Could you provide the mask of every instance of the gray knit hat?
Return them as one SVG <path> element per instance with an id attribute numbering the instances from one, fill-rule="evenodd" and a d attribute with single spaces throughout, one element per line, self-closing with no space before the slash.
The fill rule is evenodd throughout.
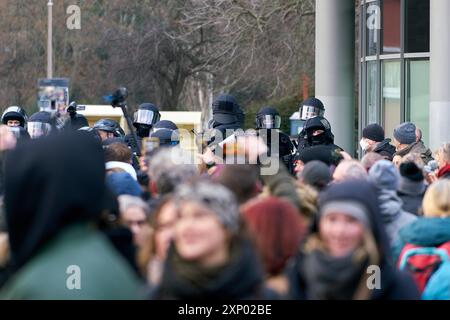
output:
<path id="1" fill-rule="evenodd" d="M 175 198 L 177 202 L 190 201 L 198 202 L 209 208 L 216 214 L 223 225 L 234 234 L 239 230 L 240 220 L 239 208 L 234 194 L 228 189 L 222 185 L 207 181 L 200 180 L 195 182 L 181 185 L 176 189 Z"/>
<path id="2" fill-rule="evenodd" d="M 400 174 L 398 170 L 393 163 L 387 160 L 380 160 L 373 165 L 369 171 L 369 180 L 373 185 L 379 189 L 396 190 L 398 189 L 399 185 L 400 178 Z"/>
<path id="3" fill-rule="evenodd" d="M 358 202 L 349 200 L 336 200 L 327 203 L 321 208 L 319 214 L 319 218 L 321 219 L 331 213 L 336 212 L 341 212 L 346 214 L 354 218 L 360 222 L 368 229 L 372 228 L 371 227 L 368 210 L 364 206 Z"/>
<path id="4" fill-rule="evenodd" d="M 416 140 L 416 127 L 413 123 L 409 122 L 405 122 L 396 127 L 393 134 L 395 139 L 401 144 L 411 144 L 415 142 Z"/>

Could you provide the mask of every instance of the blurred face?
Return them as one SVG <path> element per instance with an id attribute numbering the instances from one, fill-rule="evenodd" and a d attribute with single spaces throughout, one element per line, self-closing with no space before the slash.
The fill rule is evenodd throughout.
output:
<path id="1" fill-rule="evenodd" d="M 343 257 L 349 254 L 360 246 L 363 240 L 364 230 L 364 226 L 356 219 L 344 213 L 338 212 L 334 212 L 326 215 L 321 219 L 319 224 L 320 236 L 324 243 L 330 255 L 334 257 Z"/>
<path id="2" fill-rule="evenodd" d="M 150 227 L 147 221 L 145 213 L 143 209 L 138 207 L 130 207 L 122 213 L 122 218 L 123 222 L 127 225 L 133 234 L 133 238 L 134 242 L 137 246 L 141 246 L 145 244 L 149 240 L 150 232 Z"/>
<path id="3" fill-rule="evenodd" d="M 18 120 L 8 120 L 7 122 L 7 126 L 12 127 L 19 127 L 20 125 L 20 121 Z"/>
<path id="4" fill-rule="evenodd" d="M 295 166 L 294 171 L 297 175 L 303 171 L 305 165 L 301 160 L 297 160 L 295 163 Z"/>
<path id="5" fill-rule="evenodd" d="M 315 130 L 314 132 L 313 130 L 312 136 L 316 136 L 320 135 L 324 133 L 324 130 Z"/>
<path id="6" fill-rule="evenodd" d="M 162 260 L 166 259 L 168 249 L 174 237 L 175 225 L 178 219 L 178 211 L 176 206 L 171 202 L 169 202 L 163 206 L 160 211 L 157 218 L 155 236 L 156 255 Z"/>
<path id="7" fill-rule="evenodd" d="M 218 266 L 226 263 L 228 256 L 228 235 L 215 213 L 205 206 L 196 202 L 186 202 L 182 204 L 180 211 L 180 218 L 176 225 L 175 238 L 176 247 L 178 252 L 183 259 L 197 262 L 203 266 L 208 267 Z"/>
<path id="8" fill-rule="evenodd" d="M 102 141 L 104 141 L 110 138 L 113 138 L 114 136 L 114 134 L 112 133 L 101 130 L 98 130 L 98 132 L 100 136 Z"/>

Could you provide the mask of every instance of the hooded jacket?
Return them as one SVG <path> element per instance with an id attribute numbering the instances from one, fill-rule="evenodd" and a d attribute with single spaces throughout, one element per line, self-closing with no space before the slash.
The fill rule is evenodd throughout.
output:
<path id="1" fill-rule="evenodd" d="M 381 219 L 384 224 L 391 245 L 394 245 L 397 238 L 399 230 L 403 227 L 416 220 L 416 216 L 403 210 L 403 203 L 397 194 L 397 190 L 399 186 L 400 175 L 396 167 L 390 162 L 386 160 L 380 160 L 369 170 L 369 180 L 376 187 L 379 202 Z"/>
<path id="2" fill-rule="evenodd" d="M 426 247 L 436 247 L 446 242 L 450 241 L 450 218 L 432 218 L 422 217 L 404 228 L 399 232 L 399 236 L 393 248 L 393 254 L 394 262 L 397 262 L 402 250 L 406 244 L 411 244 Z"/>
<path id="3" fill-rule="evenodd" d="M 114 248 L 110 242 L 96 227 L 103 210 L 109 206 L 109 199 L 105 184 L 104 156 L 101 146 L 89 133 L 68 131 L 19 145 L 6 159 L 5 194 L 5 208 L 10 240 L 11 258 L 11 276 L 0 294 L 3 298 L 14 299 L 114 299 L 138 298 L 138 282 L 130 267 Z M 81 290 L 68 290 L 65 284 L 70 274 L 69 266 L 78 266 L 81 271 Z"/>
<path id="4" fill-rule="evenodd" d="M 412 278 L 408 275 L 395 269 L 391 262 L 390 250 L 385 231 L 378 212 L 379 210 L 375 190 L 370 184 L 364 181 L 349 181 L 330 186 L 321 194 L 319 202 L 320 206 L 332 201 L 354 201 L 363 205 L 367 210 L 370 223 L 370 232 L 376 244 L 379 258 L 378 265 L 380 269 L 380 286 L 369 291 L 369 299 L 373 300 L 386 299 L 419 299 L 419 294 Z M 323 256 L 318 259 L 319 263 L 315 266 L 322 271 L 322 277 L 318 278 L 316 282 L 307 279 L 309 273 L 305 267 L 309 265 L 308 254 L 303 247 L 288 271 L 291 287 L 290 294 L 293 299 L 317 299 L 311 292 L 317 292 L 318 286 L 322 295 L 331 299 L 350 299 L 356 289 L 358 278 L 340 266 L 343 260 Z M 312 227 L 312 236 L 318 236 L 318 228 L 320 216 L 319 215 Z M 355 270 L 360 272 L 361 276 L 366 272 L 366 266 L 355 265 Z M 316 288 L 308 287 L 307 283 L 313 284 Z M 343 288 L 337 291 L 336 288 Z"/>

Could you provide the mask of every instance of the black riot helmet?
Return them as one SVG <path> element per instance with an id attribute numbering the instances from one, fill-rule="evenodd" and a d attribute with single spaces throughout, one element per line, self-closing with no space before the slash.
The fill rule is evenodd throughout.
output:
<path id="1" fill-rule="evenodd" d="M 6 125 L 8 124 L 8 121 L 12 120 L 16 120 L 20 122 L 20 127 L 25 128 L 28 120 L 25 110 L 23 108 L 16 106 L 12 106 L 7 108 L 4 112 L 2 116 L 2 123 Z"/>
<path id="2" fill-rule="evenodd" d="M 113 133 L 115 137 L 124 137 L 125 133 L 118 122 L 114 120 L 110 119 L 101 119 L 94 124 L 93 129 Z"/>
<path id="3" fill-rule="evenodd" d="M 27 127 L 28 132 L 31 138 L 34 139 L 49 135 L 52 130 L 52 117 L 51 113 L 43 111 L 39 111 L 41 112 L 34 113 L 29 119 Z"/>
<path id="4" fill-rule="evenodd" d="M 154 124 L 153 128 L 153 132 L 155 132 L 161 129 L 167 129 L 172 130 L 174 131 L 179 129 L 177 125 L 173 122 L 169 120 L 161 120 Z"/>
<path id="5" fill-rule="evenodd" d="M 262 129 L 280 129 L 281 125 L 281 117 L 279 113 L 274 107 L 267 106 L 260 109 L 256 116 L 256 128 L 257 130 Z"/>
<path id="6" fill-rule="evenodd" d="M 220 94 L 214 101 L 212 106 L 213 118 L 213 122 L 212 127 L 223 125 L 229 125 L 236 124 L 243 125 L 245 118 L 244 112 L 241 107 L 238 103 L 234 96 L 227 94 Z"/>
<path id="7" fill-rule="evenodd" d="M 306 121 L 310 119 L 318 116 L 322 116 L 323 117 L 325 112 L 325 108 L 321 100 L 313 97 L 308 99 L 303 102 L 299 109 L 300 115 L 300 119 Z"/>
<path id="8" fill-rule="evenodd" d="M 161 115 L 158 108 L 153 104 L 151 103 L 144 103 L 139 106 L 138 110 L 134 113 L 134 120 L 133 124 L 137 129 L 139 125 L 144 125 L 152 127 L 152 126 L 160 120 Z"/>
<path id="9" fill-rule="evenodd" d="M 180 140 L 178 131 L 165 128 L 160 128 L 159 130 L 155 131 L 150 134 L 150 138 L 154 138 L 158 139 L 160 148 L 161 147 L 171 147 L 176 146 L 180 144 Z"/>

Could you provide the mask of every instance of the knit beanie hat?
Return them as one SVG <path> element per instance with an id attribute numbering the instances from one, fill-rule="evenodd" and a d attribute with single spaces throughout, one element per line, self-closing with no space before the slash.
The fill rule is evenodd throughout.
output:
<path id="1" fill-rule="evenodd" d="M 236 198 L 232 192 L 222 185 L 207 181 L 197 181 L 193 183 L 184 184 L 178 187 L 175 192 L 175 198 L 177 202 L 190 201 L 195 201 L 207 207 L 216 214 L 223 226 L 228 229 L 233 233 L 235 233 L 239 230 L 240 220 L 239 210 Z"/>
<path id="2" fill-rule="evenodd" d="M 400 175 L 397 169 L 393 163 L 387 160 L 380 160 L 373 165 L 369 171 L 369 181 L 373 183 L 373 185 L 379 189 L 397 190 L 399 185 Z"/>
<path id="3" fill-rule="evenodd" d="M 396 140 L 401 144 L 411 144 L 415 142 L 416 140 L 416 127 L 413 123 L 409 122 L 405 122 L 396 127 L 393 134 Z"/>
<path id="4" fill-rule="evenodd" d="M 372 140 L 376 142 L 380 142 L 384 140 L 385 136 L 383 128 L 378 124 L 374 123 L 375 124 L 370 124 L 366 127 L 363 129 L 362 136 L 364 138 Z"/>
<path id="5" fill-rule="evenodd" d="M 300 174 L 300 176 L 303 180 L 303 182 L 307 184 L 321 189 L 327 185 L 331 182 L 332 178 L 329 167 L 323 161 L 314 160 L 307 163 L 304 168 Z"/>

